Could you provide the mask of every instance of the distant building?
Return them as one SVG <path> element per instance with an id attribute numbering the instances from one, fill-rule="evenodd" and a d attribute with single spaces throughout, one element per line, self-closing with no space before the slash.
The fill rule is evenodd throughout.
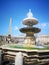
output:
<path id="1" fill-rule="evenodd" d="M 43 43 L 41 44 L 49 45 L 49 35 L 41 35 L 37 37 L 36 41 Z"/>
<path id="2" fill-rule="evenodd" d="M 40 42 L 42 44 L 49 45 L 49 35 L 39 35 L 38 37 L 37 35 L 36 42 Z M 11 42 L 14 43 L 23 42 L 25 40 L 25 36 L 17 36 L 15 37 L 11 37 Z M 7 38 L 8 37 L 4 35 L 0 35 L 0 41 L 3 41 L 8 42 Z"/>
<path id="3" fill-rule="evenodd" d="M 6 37 L 8 36 L 2 35 L 0 35 L 0 41 L 6 41 Z"/>
<path id="4" fill-rule="evenodd" d="M 24 36 L 20 36 L 12 37 L 11 35 L 11 40 L 8 40 L 8 36 L 2 35 L 0 35 L 0 45 L 2 41 L 3 43 L 3 41 L 6 42 L 10 41 L 10 42 L 14 43 L 23 42 L 25 38 Z"/>

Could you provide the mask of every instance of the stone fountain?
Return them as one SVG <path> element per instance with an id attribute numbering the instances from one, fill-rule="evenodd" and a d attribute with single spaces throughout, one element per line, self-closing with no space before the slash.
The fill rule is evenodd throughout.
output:
<path id="1" fill-rule="evenodd" d="M 35 18 L 33 16 L 32 12 L 31 12 L 31 9 L 29 9 L 29 11 L 27 14 L 28 17 L 24 19 L 23 19 L 23 22 L 22 22 L 24 25 L 27 25 L 23 28 L 20 29 L 20 32 L 25 33 L 26 35 L 24 42 L 23 42 L 25 44 L 21 45 L 21 47 L 18 45 L 21 44 L 20 42 L 19 44 L 8 44 L 8 45 L 4 45 L 0 47 L 0 50 L 3 51 L 2 55 L 3 54 L 3 60 L 2 61 L 6 61 L 7 60 L 9 63 L 12 63 L 11 65 L 14 63 L 14 65 L 49 65 L 49 50 L 43 48 L 43 49 L 40 48 L 39 50 L 37 47 L 36 49 L 33 49 L 33 47 L 35 47 L 36 46 L 36 39 L 34 35 L 36 33 L 40 32 L 41 30 L 39 28 L 37 28 L 32 25 L 36 25 L 38 23 L 38 20 Z M 28 49 L 28 48 L 32 48 L 32 49 Z M 10 45 L 12 45 L 12 47 Z M 15 48 L 13 46 L 15 46 Z M 5 64 L 3 63 L 3 65 Z M 11 37 L 9 36 L 9 37 Z M 27 48 L 27 47 L 29 47 Z M 25 46 L 25 47 L 24 46 Z M 10 65 L 10 64 L 9 65 Z"/>
<path id="2" fill-rule="evenodd" d="M 32 26 L 35 25 L 39 22 L 38 21 L 37 19 L 33 17 L 33 15 L 31 11 L 31 9 L 29 9 L 29 12 L 27 14 L 28 17 L 22 20 L 24 21 L 22 22 L 25 26 L 26 24 L 26 27 L 20 29 L 21 32 L 26 34 L 26 39 L 24 41 L 25 44 L 23 45 L 28 46 L 34 46 L 36 43 L 36 39 L 34 35 L 36 33 L 40 32 L 40 29 Z"/>

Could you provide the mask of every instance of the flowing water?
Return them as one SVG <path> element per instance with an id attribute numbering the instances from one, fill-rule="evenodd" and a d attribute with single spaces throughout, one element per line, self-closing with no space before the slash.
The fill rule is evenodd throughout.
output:
<path id="1" fill-rule="evenodd" d="M 23 56 L 21 52 L 19 52 L 16 54 L 15 61 L 15 65 L 23 65 Z"/>

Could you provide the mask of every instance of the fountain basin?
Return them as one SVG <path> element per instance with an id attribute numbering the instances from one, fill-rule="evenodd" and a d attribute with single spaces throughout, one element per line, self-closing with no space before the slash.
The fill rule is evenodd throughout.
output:
<path id="1" fill-rule="evenodd" d="M 15 57 L 16 53 L 18 53 L 18 52 L 22 52 L 24 58 L 24 63 L 28 65 L 28 63 L 29 63 L 33 65 L 33 64 L 35 65 L 36 63 L 39 64 L 39 65 L 43 63 L 43 64 L 45 64 L 44 62 L 48 63 L 49 62 L 49 46 L 46 47 L 45 48 L 38 48 L 34 46 L 34 47 L 25 47 L 20 45 L 12 44 L 11 45 L 5 45 L 1 47 L 2 51 L 4 51 L 4 56 L 7 56 L 5 58 L 8 58 L 4 60 L 6 60 L 9 59 L 10 61 L 15 59 L 13 59 Z M 13 57 L 11 58 L 11 57 Z M 48 65 L 46 64 L 46 65 Z M 25 55 L 24 54 L 25 54 Z M 7 57 L 8 56 L 8 57 Z M 36 60 L 35 60 L 36 59 Z M 28 60 L 29 60 L 29 61 Z M 34 63 L 35 63 L 35 64 Z"/>
<path id="2" fill-rule="evenodd" d="M 21 28 L 20 31 L 24 33 L 30 32 L 29 33 L 31 32 L 34 33 L 37 33 L 41 31 L 39 28 L 33 27 L 34 28 L 30 27 L 31 28 L 27 27 L 23 27 L 25 28 Z"/>
<path id="3" fill-rule="evenodd" d="M 49 46 L 34 46 L 34 45 L 31 47 L 26 46 L 22 45 L 14 44 L 10 44 L 12 45 L 2 46 L 2 48 L 9 48 L 13 49 L 11 48 L 15 49 L 19 50 L 17 49 L 26 50 L 49 50 Z"/>
<path id="4" fill-rule="evenodd" d="M 35 18 L 26 18 L 23 20 L 23 24 L 32 26 L 33 25 L 37 24 L 38 22 L 39 21 Z"/>

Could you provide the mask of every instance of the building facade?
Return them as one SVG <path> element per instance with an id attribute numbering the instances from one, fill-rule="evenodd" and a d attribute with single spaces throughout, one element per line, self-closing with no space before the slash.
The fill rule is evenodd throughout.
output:
<path id="1" fill-rule="evenodd" d="M 40 43 L 45 45 L 49 45 L 49 35 L 39 35 L 38 37 L 37 35 L 36 42 L 40 42 Z M 14 43 L 23 42 L 25 40 L 25 36 L 17 36 L 15 37 L 11 37 L 11 42 Z M 2 42 L 8 42 L 7 37 L 7 36 L 0 35 L 0 45 L 1 43 Z"/>
<path id="2" fill-rule="evenodd" d="M 36 41 L 40 42 L 45 45 L 49 45 L 49 35 L 41 35 L 37 37 Z"/>

